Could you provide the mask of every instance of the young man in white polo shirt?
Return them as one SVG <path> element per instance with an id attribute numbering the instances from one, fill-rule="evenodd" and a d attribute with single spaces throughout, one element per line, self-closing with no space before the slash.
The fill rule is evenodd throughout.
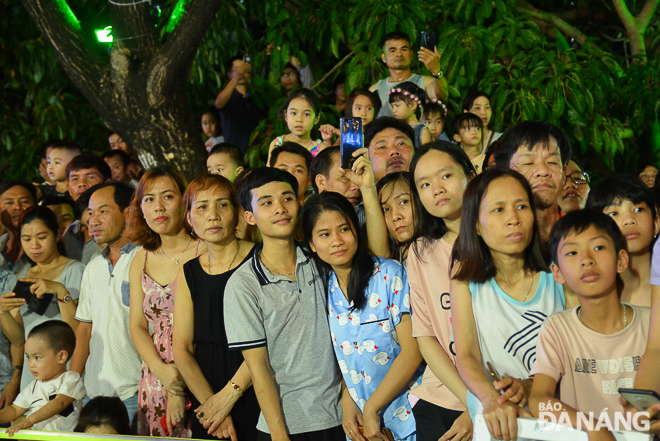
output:
<path id="1" fill-rule="evenodd" d="M 253 386 L 262 411 L 257 426 L 257 441 L 345 441 L 340 406 L 341 378 L 332 347 L 329 327 L 326 316 L 324 284 L 311 257 L 293 239 L 299 221 L 298 182 L 290 173 L 279 169 L 262 167 L 252 170 L 238 187 L 238 198 L 248 223 L 259 227 L 264 243 L 255 247 L 252 258 L 239 267 L 228 281 L 224 296 L 224 318 L 230 350 L 241 350 L 252 377 Z"/>
<path id="2" fill-rule="evenodd" d="M 139 247 L 130 242 L 125 231 L 125 214 L 134 190 L 125 184 L 113 181 L 97 185 L 88 204 L 89 227 L 96 243 L 107 246 L 90 260 L 83 274 L 78 307 L 75 318 L 80 322 L 76 331 L 77 344 L 71 360 L 71 370 L 77 371 L 82 376 L 85 371 L 84 382 L 89 398 L 100 396 L 117 396 L 125 403 L 133 428 L 137 411 L 137 396 L 142 362 L 131 340 L 129 329 L 129 270 L 132 259 Z"/>

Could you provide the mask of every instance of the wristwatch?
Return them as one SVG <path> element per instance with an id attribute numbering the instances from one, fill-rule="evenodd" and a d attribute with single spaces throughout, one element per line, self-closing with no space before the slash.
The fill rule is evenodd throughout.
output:
<path id="1" fill-rule="evenodd" d="M 67 293 L 62 300 L 58 297 L 57 296 L 57 301 L 63 303 L 68 303 L 71 301 L 71 297 L 69 293 L 67 291 Z"/>
<path id="2" fill-rule="evenodd" d="M 439 73 L 436 74 L 430 73 L 433 78 L 439 79 L 443 78 L 444 74 L 442 70 L 440 70 Z"/>

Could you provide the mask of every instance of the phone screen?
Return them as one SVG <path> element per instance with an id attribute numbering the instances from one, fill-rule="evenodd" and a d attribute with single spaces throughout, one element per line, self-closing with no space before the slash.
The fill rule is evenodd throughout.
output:
<path id="1" fill-rule="evenodd" d="M 425 48 L 431 51 L 434 51 L 436 46 L 435 39 L 435 32 L 431 32 L 423 31 L 421 32 L 420 45 L 420 46 Z"/>
<path id="2" fill-rule="evenodd" d="M 340 118 L 340 166 L 344 169 L 350 169 L 352 166 L 356 158 L 352 156 L 355 151 L 363 147 L 364 143 L 363 136 L 363 123 L 362 118 L 356 117 L 352 117 L 348 118 Z"/>
<path id="3" fill-rule="evenodd" d="M 251 54 L 244 54 L 243 57 L 243 62 L 252 66 L 252 59 L 250 55 Z"/>

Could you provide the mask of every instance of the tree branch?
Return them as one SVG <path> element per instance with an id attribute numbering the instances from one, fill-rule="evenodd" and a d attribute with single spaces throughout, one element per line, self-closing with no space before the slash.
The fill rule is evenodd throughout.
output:
<path id="1" fill-rule="evenodd" d="M 631 55 L 641 57 L 641 61 L 643 64 L 646 60 L 646 51 L 644 39 L 644 33 L 638 25 L 637 21 L 628 8 L 624 0 L 612 0 L 612 2 L 618 15 L 624 26 L 630 42 Z M 658 0 L 651 0 L 656 2 Z M 647 4 L 643 7 L 646 8 Z"/>
<path id="2" fill-rule="evenodd" d="M 660 3 L 660 0 L 646 0 L 645 4 L 635 20 L 639 29 L 642 34 L 644 34 L 654 14 L 656 9 Z"/>
<path id="3" fill-rule="evenodd" d="M 56 57 L 69 77 L 76 86 L 85 96 L 98 112 L 105 107 L 102 96 L 104 92 L 100 84 L 103 73 L 104 62 L 95 50 L 89 47 L 89 41 L 83 36 L 80 24 L 65 0 L 22 0 L 23 4 L 42 34 L 53 50 Z"/>
<path id="4" fill-rule="evenodd" d="M 598 52 L 602 53 L 603 51 L 599 46 L 592 42 L 587 42 L 587 36 L 576 28 L 552 13 L 549 13 L 538 9 L 525 0 L 520 0 L 514 4 L 519 12 L 527 14 L 533 18 L 550 24 L 554 26 L 565 35 L 575 39 L 579 44 L 583 46 L 587 44 Z"/>
<path id="5" fill-rule="evenodd" d="M 201 41 L 211 24 L 221 4 L 221 0 L 194 0 L 188 4 L 185 12 L 179 23 L 174 29 L 166 42 L 154 57 L 151 62 L 149 78 L 147 82 L 147 93 L 150 105 L 158 105 L 164 97 L 164 91 L 168 90 L 175 81 L 184 81 Z"/>
<path id="6" fill-rule="evenodd" d="M 335 71 L 346 61 L 352 56 L 354 55 L 355 51 L 355 49 L 354 49 L 341 60 L 329 71 L 315 84 L 311 86 L 310 90 L 313 90 L 324 81 Z"/>

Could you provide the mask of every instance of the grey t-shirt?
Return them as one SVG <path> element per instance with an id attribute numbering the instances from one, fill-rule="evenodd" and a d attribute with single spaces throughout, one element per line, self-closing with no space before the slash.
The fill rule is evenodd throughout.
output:
<path id="1" fill-rule="evenodd" d="M 326 296 L 323 282 L 311 257 L 297 246 L 296 281 L 271 274 L 261 263 L 258 257 L 263 246 L 259 245 L 252 258 L 239 267 L 228 281 L 224 296 L 224 319 L 230 350 L 242 350 L 266 346 L 275 384 L 279 393 L 281 406 L 288 434 L 295 434 L 322 430 L 341 425 L 341 410 L 339 401 L 341 392 L 341 377 L 333 350 L 326 314 Z M 266 433 L 270 433 L 262 412 L 256 429 Z"/>
<path id="2" fill-rule="evenodd" d="M 422 89 L 424 89 L 424 75 L 412 74 L 408 79 L 398 82 L 389 82 L 389 78 L 385 79 L 379 80 L 376 86 L 375 92 L 379 95 L 382 105 L 377 117 L 387 116 L 392 117 L 393 115 L 389 99 L 388 91 L 403 82 L 412 82 Z"/>

